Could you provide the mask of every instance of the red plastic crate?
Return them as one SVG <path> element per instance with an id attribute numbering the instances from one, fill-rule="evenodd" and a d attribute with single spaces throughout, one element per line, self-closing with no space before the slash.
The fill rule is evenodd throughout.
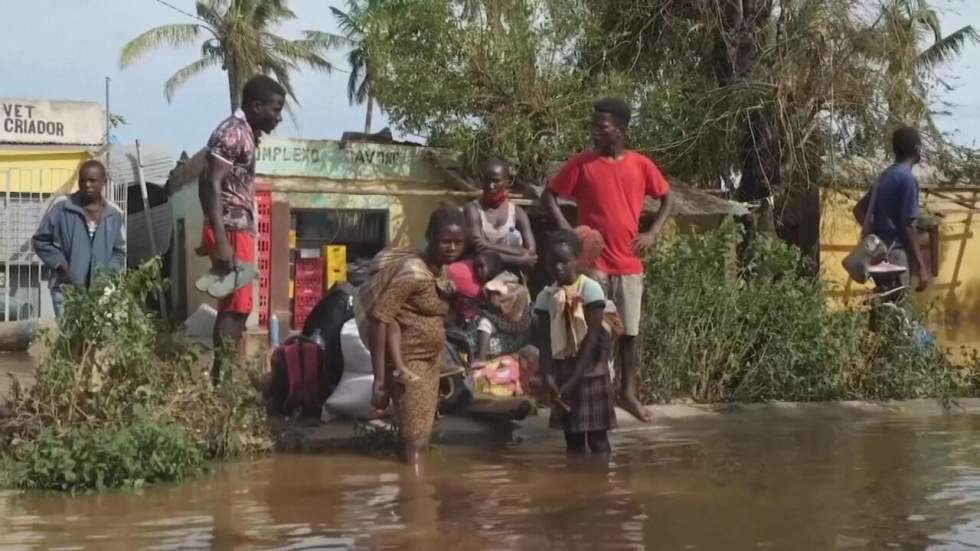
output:
<path id="1" fill-rule="evenodd" d="M 257 227 L 258 231 L 257 240 L 257 262 L 259 286 L 258 301 L 258 307 L 259 327 L 267 328 L 270 315 L 270 280 L 271 258 L 271 191 L 257 191 L 255 197 L 256 201 Z"/>
<path id="2" fill-rule="evenodd" d="M 322 259 L 318 258 L 296 258 L 294 268 L 296 278 L 303 278 L 318 275 L 322 277 L 323 273 L 323 266 Z"/>
<path id="3" fill-rule="evenodd" d="M 306 319 L 316 305 L 321 300 L 322 292 L 299 292 L 294 295 L 293 304 L 293 327 L 298 329 L 302 327 Z"/>
<path id="4" fill-rule="evenodd" d="M 255 194 L 256 208 L 258 217 L 260 218 L 264 217 L 268 218 L 271 214 L 271 192 L 267 191 L 257 191 Z"/>
<path id="5" fill-rule="evenodd" d="M 323 267 L 321 258 L 297 258 L 294 267 L 294 288 L 297 294 L 321 293 L 323 285 Z"/>

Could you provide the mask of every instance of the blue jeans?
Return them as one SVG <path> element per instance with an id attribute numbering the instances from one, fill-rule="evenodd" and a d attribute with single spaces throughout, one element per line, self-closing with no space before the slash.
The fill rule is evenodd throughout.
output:
<path id="1" fill-rule="evenodd" d="M 53 309 L 55 314 L 56 319 L 60 319 L 63 315 L 64 303 L 64 296 L 63 291 L 59 286 L 58 288 L 50 288 Z"/>

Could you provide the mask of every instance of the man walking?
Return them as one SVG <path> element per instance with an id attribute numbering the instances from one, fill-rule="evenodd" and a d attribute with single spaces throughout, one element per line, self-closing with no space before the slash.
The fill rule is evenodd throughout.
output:
<path id="1" fill-rule="evenodd" d="M 202 279 L 206 290 L 213 296 L 220 298 L 214 331 L 215 359 L 212 368 L 212 377 L 215 384 L 219 383 L 222 366 L 226 359 L 220 351 L 227 343 L 240 344 L 247 318 L 252 308 L 252 280 L 254 273 L 256 220 L 254 187 L 256 151 L 261 133 L 271 133 L 280 122 L 285 99 L 285 89 L 278 83 L 265 75 L 258 75 L 247 81 L 242 92 L 242 106 L 215 129 L 208 142 L 207 166 L 199 182 L 199 193 L 205 220 L 200 251 L 212 258 L 212 274 Z"/>
<path id="2" fill-rule="evenodd" d="M 921 160 L 921 138 L 916 128 L 902 127 L 893 132 L 892 141 L 895 162 L 881 174 L 874 188 L 863 196 L 853 211 L 856 221 L 863 226 L 874 195 L 874 204 L 871 208 L 870 232 L 880 238 L 889 251 L 887 262 L 906 268 L 899 284 L 907 286 L 910 280 L 909 270 L 913 268 L 918 277 L 917 292 L 926 289 L 932 277 L 931 271 L 927 267 L 917 239 L 915 222 L 918 216 L 918 183 L 911 168 Z"/>
<path id="3" fill-rule="evenodd" d="M 55 198 L 44 215 L 32 239 L 32 246 L 35 253 L 51 271 L 49 284 L 55 314 L 59 319 L 63 314 L 64 302 L 63 289 L 67 285 L 88 289 L 100 267 L 111 273 L 120 273 L 125 266 L 126 252 L 126 242 L 123 212 L 119 208 L 104 199 L 103 192 L 107 178 L 106 168 L 100 161 L 92 159 L 81 163 L 78 172 L 78 188 L 76 192 Z"/>
<path id="4" fill-rule="evenodd" d="M 573 199 L 577 205 L 579 225 L 590 227 L 600 232 L 605 242 L 605 248 L 596 263 L 596 269 L 608 278 L 608 295 L 614 302 L 624 323 L 624 331 L 618 342 L 618 358 L 621 371 L 621 406 L 642 421 L 649 421 L 650 415 L 636 397 L 637 355 L 636 338 L 639 332 L 643 286 L 643 267 L 639 256 L 653 246 L 670 212 L 671 204 L 670 187 L 655 164 L 646 157 L 625 147 L 626 132 L 631 118 L 631 109 L 623 99 L 608 98 L 594 102 L 591 124 L 591 133 L 594 149 L 579 154 L 569 160 L 549 183 L 542 197 L 543 203 L 561 228 L 572 228 L 559 208 L 557 197 Z M 650 228 L 646 232 L 639 233 L 639 220 L 645 196 L 661 199 L 661 206 Z"/>

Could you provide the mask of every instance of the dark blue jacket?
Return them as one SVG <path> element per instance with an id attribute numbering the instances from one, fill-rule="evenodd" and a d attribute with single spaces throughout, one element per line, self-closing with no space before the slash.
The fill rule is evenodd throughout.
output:
<path id="1" fill-rule="evenodd" d="M 99 266 L 104 266 L 114 272 L 121 272 L 125 266 L 126 246 L 124 219 L 122 211 L 110 202 L 106 201 L 95 236 L 90 240 L 83 210 L 79 203 L 77 194 L 56 197 L 45 214 L 32 240 L 33 250 L 53 273 L 48 286 L 54 289 L 68 283 L 85 288 L 90 284 Z M 61 266 L 69 269 L 66 279 L 57 271 Z"/>

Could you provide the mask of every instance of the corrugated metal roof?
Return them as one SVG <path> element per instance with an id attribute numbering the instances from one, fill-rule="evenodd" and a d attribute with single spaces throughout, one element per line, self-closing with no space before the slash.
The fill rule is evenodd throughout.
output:
<path id="1" fill-rule="evenodd" d="M 127 220 L 127 265 L 135 267 L 152 256 L 150 246 L 145 213 L 130 214 Z M 166 203 L 150 209 L 154 233 L 154 239 L 158 255 L 162 255 L 170 248 L 173 219 L 170 203 Z"/>
<path id="2" fill-rule="evenodd" d="M 144 176 L 147 183 L 163 187 L 175 165 L 175 158 L 163 147 L 150 144 L 140 144 L 140 154 Z M 110 162 L 110 176 L 113 181 L 118 183 L 133 184 L 138 182 L 137 169 L 137 154 L 135 144 L 128 145 L 114 145 L 109 148 Z"/>

